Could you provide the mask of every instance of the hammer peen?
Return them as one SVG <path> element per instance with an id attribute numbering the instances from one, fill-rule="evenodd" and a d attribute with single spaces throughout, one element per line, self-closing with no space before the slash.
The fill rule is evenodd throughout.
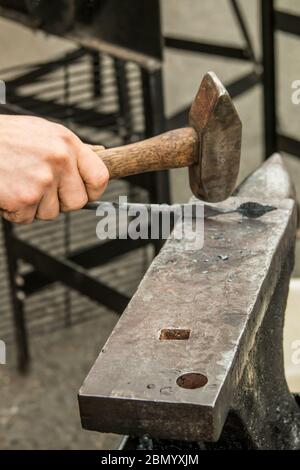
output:
<path id="1" fill-rule="evenodd" d="M 155 137 L 132 144 L 105 150 L 97 146 L 92 147 L 108 168 L 110 179 L 120 178 L 145 172 L 165 170 L 183 167 L 189 167 L 189 177 L 191 190 L 197 198 L 210 202 L 216 202 L 224 200 L 231 195 L 234 189 L 239 171 L 242 125 L 231 98 L 222 83 L 213 72 L 208 72 L 203 78 L 198 92 L 192 104 L 189 114 L 189 126 L 164 133 Z"/>

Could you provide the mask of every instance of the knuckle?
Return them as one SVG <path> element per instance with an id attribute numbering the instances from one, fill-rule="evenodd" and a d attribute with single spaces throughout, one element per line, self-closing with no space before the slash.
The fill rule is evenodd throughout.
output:
<path id="1" fill-rule="evenodd" d="M 29 224 L 33 222 L 33 217 L 25 217 L 21 212 L 15 211 L 17 212 L 5 212 L 3 215 L 4 218 L 9 221 L 18 224 L 25 224 L 25 225 Z"/>
<path id="2" fill-rule="evenodd" d="M 84 195 L 76 201 L 74 201 L 73 208 L 71 209 L 75 210 L 79 210 L 80 209 L 87 204 L 88 200 L 88 196 L 86 195 Z"/>
<path id="3" fill-rule="evenodd" d="M 4 211 L 3 216 L 4 219 L 9 221 L 12 222 L 16 222 L 16 213 L 14 212 L 8 211 Z"/>
<path id="4" fill-rule="evenodd" d="M 62 208 L 63 212 L 75 211 L 80 209 L 86 205 L 88 201 L 88 198 L 87 194 L 84 194 L 74 199 L 68 203 L 64 203 L 62 204 Z"/>
<path id="5" fill-rule="evenodd" d="M 59 138 L 63 141 L 66 146 L 71 147 L 75 145 L 77 141 L 77 138 L 74 133 L 67 128 L 60 124 L 57 124 L 57 131 Z"/>
<path id="6" fill-rule="evenodd" d="M 29 189 L 26 191 L 20 191 L 17 196 L 16 199 L 16 205 L 21 207 L 32 206 L 36 205 L 39 201 L 41 195 L 37 189 Z"/>
<path id="7" fill-rule="evenodd" d="M 65 167 L 73 160 L 76 153 L 74 150 L 74 146 L 72 147 L 65 139 L 60 137 L 56 139 L 55 143 L 51 146 L 51 150 L 48 155 L 46 160 L 52 168 L 56 168 L 60 169 Z"/>
<path id="8" fill-rule="evenodd" d="M 70 156 L 68 147 L 62 142 L 61 141 L 51 153 L 49 156 L 50 164 L 55 166 L 58 167 L 63 167 L 67 166 L 67 165 L 70 160 Z"/>
<path id="9" fill-rule="evenodd" d="M 54 176 L 52 171 L 48 170 L 44 170 L 44 171 L 40 173 L 39 178 L 38 176 L 39 184 L 44 188 L 50 188 L 54 181 Z"/>
<path id="10" fill-rule="evenodd" d="M 101 165 L 101 168 L 98 174 L 94 174 L 91 178 L 89 182 L 89 187 L 92 189 L 98 191 L 100 195 L 101 194 L 107 185 L 109 180 L 109 173 L 107 168 L 103 164 L 103 168 Z"/>
<path id="11" fill-rule="evenodd" d="M 17 210 L 16 201 L 15 199 L 14 199 L 7 202 L 4 207 L 5 211 L 3 212 L 6 214 L 13 213 Z"/>

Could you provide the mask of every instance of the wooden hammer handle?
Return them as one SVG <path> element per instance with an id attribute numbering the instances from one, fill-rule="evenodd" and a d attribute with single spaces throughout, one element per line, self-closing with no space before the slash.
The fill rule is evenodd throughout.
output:
<path id="1" fill-rule="evenodd" d="M 92 148 L 102 159 L 109 171 L 110 179 L 115 179 L 145 172 L 156 171 L 189 166 L 197 161 L 199 141 L 196 131 L 192 127 L 188 127 L 168 132 L 152 138 L 132 144 L 105 150 L 102 147 L 92 146 Z"/>

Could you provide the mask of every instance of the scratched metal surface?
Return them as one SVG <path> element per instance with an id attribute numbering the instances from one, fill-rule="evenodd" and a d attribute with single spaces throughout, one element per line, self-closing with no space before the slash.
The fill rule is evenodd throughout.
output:
<path id="1" fill-rule="evenodd" d="M 275 204 L 278 209 L 255 220 L 246 219 L 237 214 L 232 214 L 205 221 L 205 247 L 198 251 L 188 251 L 186 241 L 169 240 L 154 262 L 141 283 L 139 288 L 99 356 L 79 393 L 79 399 L 83 426 L 88 429 L 134 435 L 149 434 L 154 437 L 188 440 L 216 440 L 219 436 L 245 363 L 278 278 L 282 257 L 294 236 L 296 219 L 295 204 L 291 198 Z M 197 372 L 205 375 L 209 381 L 204 387 L 195 389 L 183 389 L 175 383 L 179 376 L 189 372 Z M 190 329 L 189 340 L 159 341 L 160 331 L 169 328 Z M 249 200 L 245 197 L 233 197 L 218 206 L 229 209 Z M 270 205 L 272 200 L 259 200 Z"/>

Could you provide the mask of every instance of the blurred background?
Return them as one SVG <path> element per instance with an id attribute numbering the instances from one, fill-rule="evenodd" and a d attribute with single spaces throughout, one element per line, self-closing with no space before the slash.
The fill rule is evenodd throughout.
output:
<path id="1" fill-rule="evenodd" d="M 73 11 L 67 9 L 71 2 L 63 1 L 58 18 L 47 10 L 45 16 L 34 7 L 34 2 L 0 1 L 0 79 L 7 83 L 7 106 L 0 112 L 37 114 L 61 122 L 75 130 L 84 140 L 109 146 L 135 141 L 185 123 L 188 108 L 205 73 L 213 69 L 235 97 L 235 103 L 243 124 L 243 139 L 240 181 L 256 168 L 267 156 L 280 147 L 300 198 L 300 153 L 295 141 L 300 138 L 300 106 L 292 103 L 292 83 L 300 78 L 300 39 L 288 29 L 300 31 L 299 22 L 294 24 L 290 17 L 281 17 L 282 31 L 275 32 L 276 90 L 272 87 L 272 50 L 273 26 L 270 11 L 273 2 L 256 0 L 233 2 L 229 0 L 161 0 L 138 10 L 113 0 L 114 9 L 103 10 L 109 20 L 94 21 L 91 4 L 86 17 L 82 13 L 74 28 L 70 28 Z M 7 366 L 0 366 L 0 448 L 5 449 L 98 449 L 119 447 L 121 436 L 103 435 L 81 430 L 76 393 L 159 247 L 154 245 L 135 246 L 112 244 L 102 250 L 96 239 L 94 214 L 79 213 L 61 217 L 53 223 L 36 223 L 32 227 L 14 228 L 6 224 L 1 231 L 0 316 L 0 338 L 7 343 Z M 131 201 L 184 202 L 191 197 L 186 170 L 176 170 L 166 174 L 116 182 L 105 193 L 105 200 L 115 200 L 119 194 L 127 194 Z M 285 336 L 285 357 L 287 378 L 292 392 L 300 392 L 300 368 L 292 360 L 294 342 L 300 339 L 298 308 L 300 298 L 300 249 L 297 245 L 296 264 L 288 303 Z M 88 270 L 90 276 L 99 281 L 98 289 L 85 291 L 76 282 L 76 264 Z M 291 15 L 300 15 L 300 3 L 296 0 L 276 0 L 276 9 Z M 62 268 L 51 261 L 63 256 L 75 271 L 66 287 L 62 281 Z M 264 89 L 261 82 L 263 65 L 268 66 L 268 81 Z M 276 112 L 278 134 L 288 136 L 276 142 L 273 121 Z M 11 237 L 20 240 L 18 257 L 12 248 Z M 262 65 L 262 24 L 264 24 L 264 61 Z M 29 264 L 33 258 L 35 269 Z"/>

